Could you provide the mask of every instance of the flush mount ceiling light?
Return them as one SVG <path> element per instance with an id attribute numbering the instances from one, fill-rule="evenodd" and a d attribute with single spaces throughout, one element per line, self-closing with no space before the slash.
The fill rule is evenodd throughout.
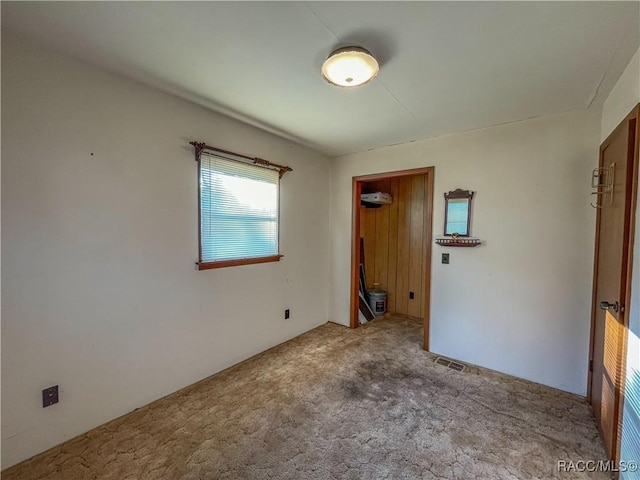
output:
<path id="1" fill-rule="evenodd" d="M 338 49 L 331 53 L 322 66 L 322 74 L 326 81 L 335 86 L 350 88 L 360 86 L 365 84 L 372 80 L 378 74 L 379 68 L 377 60 L 372 56 L 370 52 L 363 48 L 354 46 L 349 46 Z"/>

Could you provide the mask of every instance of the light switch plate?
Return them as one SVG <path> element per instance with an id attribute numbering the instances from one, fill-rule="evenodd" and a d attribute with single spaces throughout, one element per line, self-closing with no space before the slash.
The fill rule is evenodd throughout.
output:
<path id="1" fill-rule="evenodd" d="M 55 404 L 59 402 L 59 398 L 58 385 L 56 385 L 42 390 L 42 394 L 43 408 Z"/>

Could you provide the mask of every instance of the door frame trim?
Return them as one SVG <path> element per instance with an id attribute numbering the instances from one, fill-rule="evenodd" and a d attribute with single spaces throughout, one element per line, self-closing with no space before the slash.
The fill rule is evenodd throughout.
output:
<path id="1" fill-rule="evenodd" d="M 619 463 L 623 408 L 625 396 L 624 392 L 626 381 L 626 351 L 629 322 L 628 312 L 631 304 L 633 260 L 633 252 L 638 186 L 639 154 L 640 150 L 640 105 L 638 103 L 601 144 L 599 150 L 598 166 L 601 165 L 604 151 L 621 128 L 631 128 L 630 121 L 635 121 L 635 138 L 632 146 L 630 179 L 627 177 L 627 186 L 629 193 L 625 201 L 625 218 L 624 222 L 627 235 L 624 239 L 624 247 L 627 251 L 622 279 L 625 291 L 624 298 L 625 310 L 622 314 L 622 347 L 620 351 L 620 385 L 616 388 L 613 418 L 613 429 L 612 460 Z M 594 258 L 592 286 L 592 295 L 591 318 L 587 388 L 587 400 L 591 405 L 593 373 L 591 367 L 594 358 L 595 324 L 598 311 L 597 290 L 598 260 L 600 241 L 601 212 L 598 208 L 596 215 Z M 600 422 L 597 429 L 601 429 Z"/>
<path id="2" fill-rule="evenodd" d="M 352 177 L 352 221 L 351 244 L 351 279 L 350 302 L 350 328 L 357 328 L 359 324 L 358 308 L 359 298 L 359 270 L 360 248 L 360 198 L 363 182 L 417 175 L 426 175 L 425 217 L 423 241 L 423 261 L 425 265 L 425 270 L 423 282 L 424 290 L 423 296 L 424 308 L 424 327 L 423 348 L 429 351 L 430 304 L 432 252 L 434 184 L 435 167 L 426 167 Z"/>

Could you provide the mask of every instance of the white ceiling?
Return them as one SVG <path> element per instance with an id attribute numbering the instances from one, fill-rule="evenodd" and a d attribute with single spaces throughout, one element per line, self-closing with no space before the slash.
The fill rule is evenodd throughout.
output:
<path id="1" fill-rule="evenodd" d="M 336 155 L 587 107 L 604 99 L 639 45 L 640 2 L 2 2 L 2 29 L 106 69 L 145 82 L 298 141 L 332 155 Z M 369 49 L 381 62 L 380 74 L 372 83 L 355 90 L 341 90 L 327 84 L 320 75 L 321 63 L 334 48 L 353 43 Z"/>

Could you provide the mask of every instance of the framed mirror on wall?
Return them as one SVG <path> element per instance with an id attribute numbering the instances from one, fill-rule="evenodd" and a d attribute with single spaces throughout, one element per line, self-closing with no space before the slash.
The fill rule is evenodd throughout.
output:
<path id="1" fill-rule="evenodd" d="M 471 204 L 474 192 L 467 190 L 458 189 L 444 194 L 445 200 L 444 235 L 456 237 L 470 237 Z"/>

